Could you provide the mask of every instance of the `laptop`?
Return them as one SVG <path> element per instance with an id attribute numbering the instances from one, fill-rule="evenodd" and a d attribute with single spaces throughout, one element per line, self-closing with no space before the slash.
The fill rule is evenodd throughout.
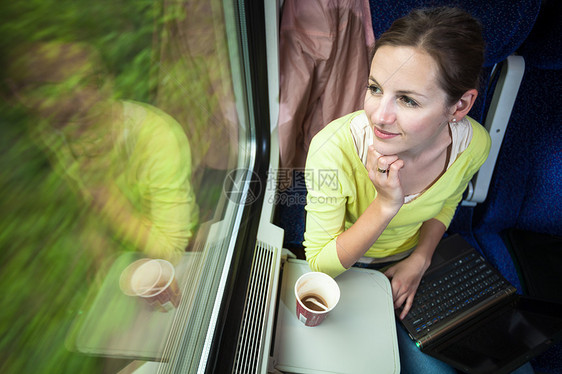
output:
<path id="1" fill-rule="evenodd" d="M 442 239 L 435 252 L 431 264 L 421 281 L 411 309 L 405 319 L 401 321 L 411 337 L 423 352 L 437 358 L 466 373 L 509 373 L 548 348 L 552 343 L 562 339 L 562 304 L 525 297 L 517 294 L 515 288 L 467 242 L 459 234 Z"/>

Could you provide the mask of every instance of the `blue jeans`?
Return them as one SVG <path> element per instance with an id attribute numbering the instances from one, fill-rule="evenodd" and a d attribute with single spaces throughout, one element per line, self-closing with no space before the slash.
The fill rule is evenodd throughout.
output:
<path id="1" fill-rule="evenodd" d="M 419 349 L 399 322 L 397 321 L 396 325 L 400 358 L 401 372 L 403 374 L 457 374 L 457 370 L 443 362 L 424 353 Z M 534 372 L 530 363 L 525 364 L 511 373 L 513 374 L 532 374 Z"/>
<path id="2" fill-rule="evenodd" d="M 400 358 L 401 372 L 403 374 L 426 374 L 456 374 L 457 372 L 454 368 L 443 362 L 424 353 L 419 349 L 403 327 L 400 322 L 397 321 L 396 325 L 399 351 Z"/>

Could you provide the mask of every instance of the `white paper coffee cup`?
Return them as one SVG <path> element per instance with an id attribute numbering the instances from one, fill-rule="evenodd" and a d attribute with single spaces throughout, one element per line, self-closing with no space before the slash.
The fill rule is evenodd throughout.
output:
<path id="1" fill-rule="evenodd" d="M 338 303 L 340 296 L 340 290 L 335 280 L 327 274 L 319 272 L 310 272 L 302 275 L 295 284 L 296 310 L 297 318 L 307 326 L 313 327 L 318 325 L 327 317 L 329 313 Z"/>

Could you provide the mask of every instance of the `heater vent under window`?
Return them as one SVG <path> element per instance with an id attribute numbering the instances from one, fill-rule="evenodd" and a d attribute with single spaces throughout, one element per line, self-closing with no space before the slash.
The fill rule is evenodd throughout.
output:
<path id="1" fill-rule="evenodd" d="M 236 356 L 233 373 L 256 373 L 263 372 L 267 366 L 267 360 L 270 341 L 269 337 L 271 324 L 274 314 L 270 311 L 274 310 L 280 257 L 280 249 L 258 240 L 256 246 L 252 263 L 250 278 L 247 291 L 243 319 L 238 340 Z"/>

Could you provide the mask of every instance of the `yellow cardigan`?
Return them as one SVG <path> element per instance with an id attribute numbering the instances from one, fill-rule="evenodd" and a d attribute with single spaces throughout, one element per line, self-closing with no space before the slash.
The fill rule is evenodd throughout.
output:
<path id="1" fill-rule="evenodd" d="M 306 209 L 307 213 L 304 240 L 307 260 L 312 270 L 324 272 L 334 277 L 346 270 L 340 262 L 336 250 L 336 238 L 356 221 L 376 196 L 377 192 L 369 177 L 365 167 L 357 153 L 350 130 L 350 123 L 357 115 L 363 115 L 364 111 L 358 111 L 340 118 L 330 123 L 314 137 L 309 148 L 305 174 L 308 193 Z M 466 150 L 462 152 L 436 183 L 412 201 L 403 205 L 378 239 L 364 256 L 376 258 L 382 258 L 409 250 L 417 244 L 420 228 L 423 222 L 435 218 L 448 227 L 469 181 L 485 161 L 489 152 L 491 141 L 488 133 L 482 126 L 468 116 L 474 134 Z"/>

